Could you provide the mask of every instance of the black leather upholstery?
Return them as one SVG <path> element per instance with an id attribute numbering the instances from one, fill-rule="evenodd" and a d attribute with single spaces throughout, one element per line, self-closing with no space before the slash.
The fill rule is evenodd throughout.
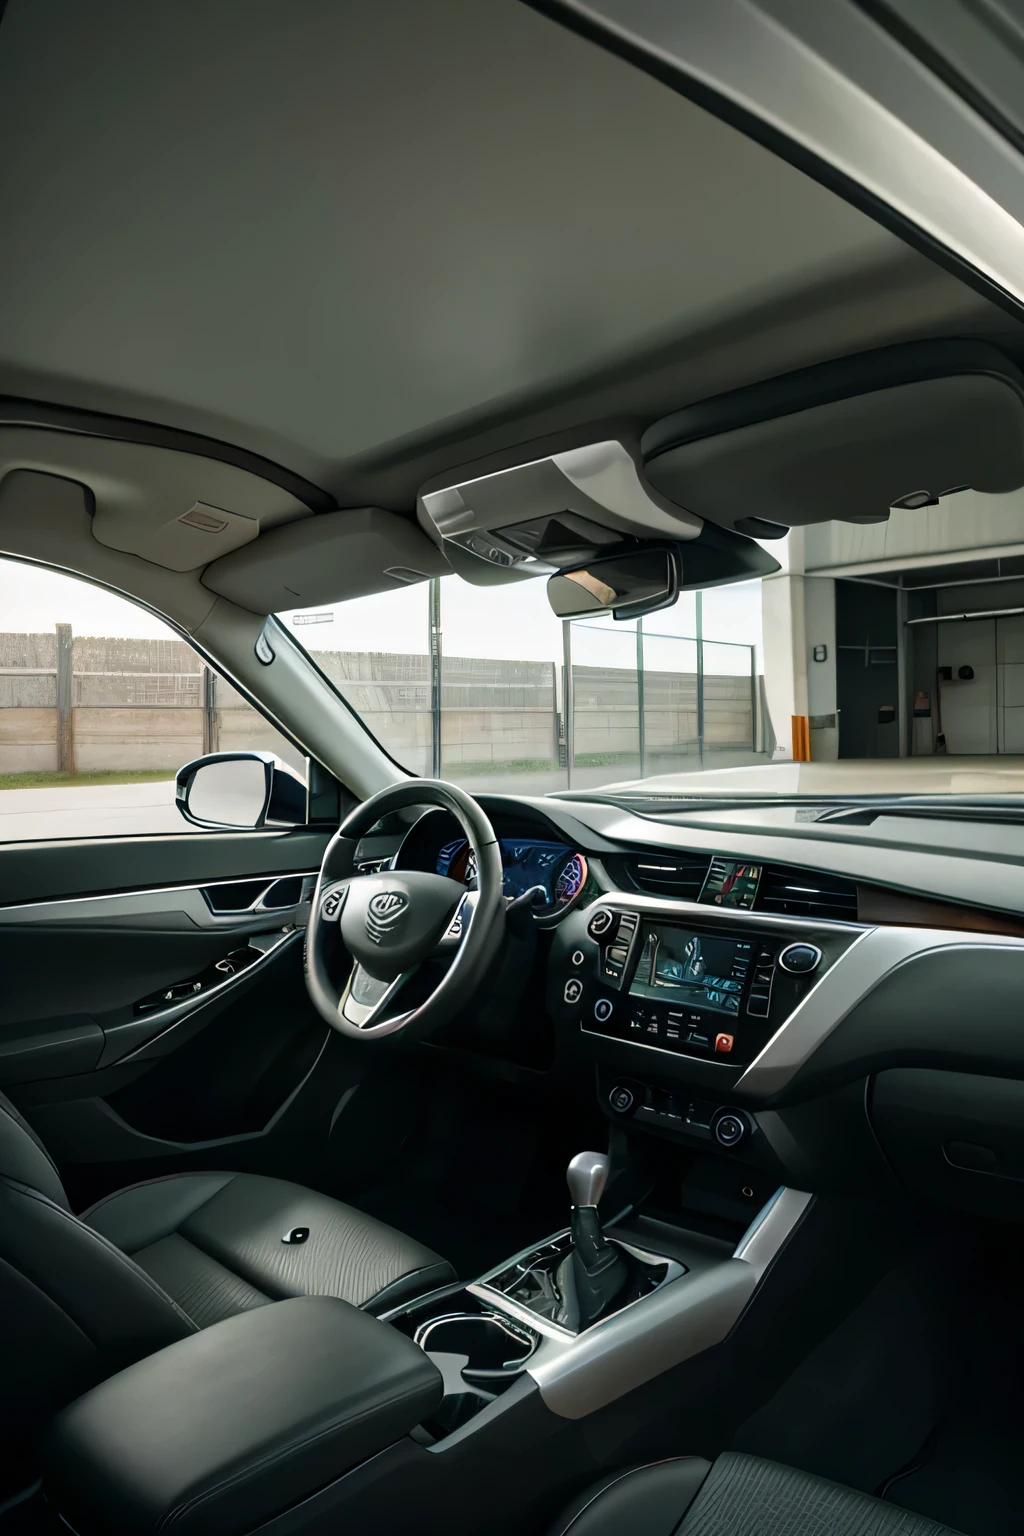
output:
<path id="1" fill-rule="evenodd" d="M 72 1214 L 57 1171 L 38 1138 L 0 1094 L 0 1463 L 0 1500 L 31 1477 L 31 1449 L 40 1426 L 63 1404 L 115 1371 L 214 1322 L 280 1298 L 322 1293 L 380 1312 L 403 1298 L 456 1278 L 450 1267 L 430 1250 L 349 1207 L 295 1185 L 268 1178 L 232 1173 L 186 1174 L 140 1184 L 101 1201 L 81 1218 Z M 311 1229 L 307 1243 L 283 1244 L 281 1238 L 296 1225 Z"/>
<path id="2" fill-rule="evenodd" d="M 145 1359 L 64 1409 L 45 1439 L 44 1475 L 48 1500 L 81 1536 L 143 1536 L 170 1529 L 178 1536 L 242 1536 L 401 1437 L 437 1408 L 444 1389 L 436 1366 L 403 1334 L 345 1303 L 323 1298 L 301 1298 L 227 1321 Z"/>
<path id="3" fill-rule="evenodd" d="M 375 1310 L 456 1278 L 450 1266 L 431 1250 L 353 1208 L 296 1185 L 256 1175 L 221 1173 L 178 1175 L 135 1186 L 108 1197 L 84 1213 L 82 1219 L 109 1238 L 164 1287 L 201 1327 L 270 1300 L 304 1295 L 327 1295 Z M 301 1244 L 284 1244 L 282 1237 L 296 1227 L 309 1228 L 309 1238 Z"/>
<path id="4" fill-rule="evenodd" d="M 728 1452 L 711 1464 L 696 1458 L 685 1458 L 635 1469 L 606 1480 L 580 1497 L 552 1528 L 550 1536 L 956 1536 L 949 1528 L 868 1495 L 767 1460 Z"/>

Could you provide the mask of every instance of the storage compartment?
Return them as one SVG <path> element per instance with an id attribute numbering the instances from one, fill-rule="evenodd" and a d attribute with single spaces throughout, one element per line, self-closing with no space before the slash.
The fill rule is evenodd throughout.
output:
<path id="1" fill-rule="evenodd" d="M 465 1288 L 454 1286 L 384 1315 L 385 1319 L 422 1349 L 443 1378 L 444 1399 L 424 1422 L 419 1433 L 437 1441 L 462 1426 L 522 1376 L 539 1345 L 541 1336 L 525 1325 L 491 1311 Z"/>
<path id="2" fill-rule="evenodd" d="M 537 1337 L 518 1327 L 509 1320 L 490 1314 L 456 1313 L 433 1319 L 421 1325 L 414 1334 L 414 1341 L 437 1363 L 441 1357 L 457 1362 L 462 1379 L 468 1383 L 487 1387 L 504 1383 L 521 1372 L 537 1345 Z"/>
<path id="3" fill-rule="evenodd" d="M 916 1194 L 998 1220 L 1024 1221 L 1024 1081 L 926 1069 L 896 1069 L 878 1074 L 871 1095 L 871 1117 L 878 1139 L 898 1177 Z"/>
<path id="4" fill-rule="evenodd" d="M 324 1297 L 303 1297 L 275 1303 L 233 1317 L 158 1352 L 94 1388 L 58 1415 L 43 1448 L 44 1484 L 50 1504 L 79 1536 L 151 1536 L 170 1527 L 179 1536 L 244 1536 L 343 1476 L 348 1470 L 402 1439 L 441 1404 L 443 1380 L 430 1358 L 397 1330 L 342 1301 Z M 288 1530 L 304 1529 L 300 1512 Z"/>

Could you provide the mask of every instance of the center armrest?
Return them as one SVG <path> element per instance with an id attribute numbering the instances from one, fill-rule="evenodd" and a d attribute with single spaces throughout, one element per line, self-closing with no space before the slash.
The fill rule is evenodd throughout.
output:
<path id="1" fill-rule="evenodd" d="M 278 1302 L 233 1317 L 168 1347 L 112 1377 L 70 1405 L 57 1417 L 44 1446 L 44 1480 L 49 1500 L 80 1536 L 145 1536 L 171 1526 L 176 1536 L 241 1536 L 401 1438 L 439 1405 L 443 1392 L 441 1375 L 421 1350 L 391 1326 L 340 1300 L 307 1296 Z"/>

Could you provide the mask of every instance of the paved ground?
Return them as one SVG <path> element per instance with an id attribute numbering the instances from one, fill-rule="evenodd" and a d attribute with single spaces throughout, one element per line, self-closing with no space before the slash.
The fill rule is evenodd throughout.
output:
<path id="1" fill-rule="evenodd" d="M 871 794 L 875 793 L 1024 794 L 1024 756 L 855 761 L 803 764 L 761 762 L 747 767 L 724 767 L 664 775 L 640 781 L 645 789 L 748 790 L 755 793 Z M 174 781 L 151 783 L 0 791 L 0 842 L 66 838 L 173 833 L 200 831 L 182 818 L 174 805 Z M 475 783 L 467 777 L 467 786 L 479 792 L 537 794 L 565 786 L 557 775 L 525 774 L 507 779 L 484 775 Z M 609 769 L 582 769 L 573 773 L 573 788 L 596 788 L 608 781 Z"/>
<path id="2" fill-rule="evenodd" d="M 200 830 L 184 820 L 174 805 L 174 781 L 41 789 L 0 790 L 0 841 L 9 841 L 170 833 Z"/>

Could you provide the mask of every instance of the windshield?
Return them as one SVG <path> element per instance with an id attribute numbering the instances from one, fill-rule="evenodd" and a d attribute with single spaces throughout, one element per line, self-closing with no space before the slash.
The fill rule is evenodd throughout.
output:
<path id="1" fill-rule="evenodd" d="M 651 793 L 794 795 L 1015 794 L 1024 790 L 1024 515 L 1017 496 L 985 497 L 964 491 L 954 520 L 944 508 L 894 511 L 887 524 L 817 524 L 766 546 L 784 568 L 762 580 L 684 593 L 673 607 L 624 624 L 607 617 L 561 622 L 549 610 L 543 578 L 479 588 L 454 575 L 322 609 L 279 615 L 386 750 L 410 773 L 443 777 L 471 790 L 533 793 L 629 786 Z M 983 530 L 989 545 L 957 550 L 967 527 Z"/>

